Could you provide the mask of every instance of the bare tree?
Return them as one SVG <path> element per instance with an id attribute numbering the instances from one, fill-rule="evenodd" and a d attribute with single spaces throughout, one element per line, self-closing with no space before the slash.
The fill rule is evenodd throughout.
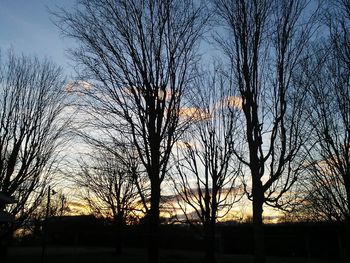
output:
<path id="1" fill-rule="evenodd" d="M 135 222 L 135 219 L 140 217 L 148 212 L 148 205 L 147 201 L 150 190 L 149 183 L 144 173 L 140 169 L 141 164 L 136 152 L 128 145 L 123 144 L 109 146 L 105 144 L 101 147 L 94 146 L 90 153 L 85 155 L 84 159 L 80 163 L 80 171 L 75 178 L 75 182 L 82 190 L 83 196 L 94 213 L 107 218 L 112 218 L 116 236 L 115 239 L 116 252 L 120 254 L 122 251 L 122 238 L 124 226 L 129 223 Z"/>
<path id="2" fill-rule="evenodd" d="M 203 227 L 205 244 L 203 248 L 205 252 L 205 262 L 216 262 L 215 255 L 215 238 L 216 234 L 215 227 L 218 220 L 228 214 L 235 203 L 239 201 L 243 194 L 243 188 L 239 186 L 239 175 L 241 175 L 241 166 L 234 154 L 233 148 L 234 142 L 238 133 L 236 124 L 241 113 L 241 101 L 239 97 L 233 96 L 230 92 L 230 86 L 224 76 L 218 72 L 218 67 L 212 76 L 206 72 L 200 75 L 193 91 L 196 98 L 191 104 L 195 110 L 190 128 L 184 134 L 178 145 L 176 170 L 177 176 L 173 176 L 175 192 L 179 198 L 178 205 L 185 215 L 187 221 L 191 223 L 193 214 Z M 188 206 L 192 211 L 188 215 Z"/>
<path id="3" fill-rule="evenodd" d="M 350 222 L 350 123 L 350 87 L 349 83 L 350 63 L 350 40 L 349 36 L 350 16 L 350 1 L 334 1 L 329 4 L 326 15 L 327 37 L 309 57 L 305 62 L 302 75 L 304 79 L 310 82 L 310 108 L 309 123 L 313 127 L 312 140 L 313 146 L 309 153 L 306 166 L 304 189 L 305 193 L 305 203 L 301 211 L 307 215 L 313 220 L 325 220 L 343 222 Z"/>
<path id="4" fill-rule="evenodd" d="M 140 162 L 136 153 L 130 150 L 130 147 L 125 145 L 120 145 L 110 148 L 99 148 L 93 150 L 83 158 L 80 164 L 80 171 L 75 180 L 76 184 L 83 188 L 83 196 L 94 213 L 101 216 L 113 218 L 117 225 L 123 225 L 134 220 L 133 218 L 139 217 L 147 213 L 149 204 L 147 203 L 149 192 L 149 186 L 143 171 L 140 170 Z"/>
<path id="5" fill-rule="evenodd" d="M 27 218 L 40 203 L 45 192 L 47 184 L 57 170 L 59 151 L 65 139 L 65 128 L 67 128 L 68 120 L 64 118 L 62 114 L 66 104 L 64 86 L 64 80 L 61 69 L 48 61 L 40 61 L 36 58 L 31 58 L 24 56 L 16 56 L 13 52 L 9 52 L 7 58 L 0 63 L 0 103 L 1 107 L 0 116 L 0 191 L 14 196 L 17 202 L 9 207 L 10 212 L 16 216 L 18 224 Z"/>
<path id="6" fill-rule="evenodd" d="M 37 206 L 35 210 L 30 214 L 26 220 L 26 222 L 23 227 L 27 230 L 31 231 L 31 234 L 35 237 L 39 237 L 43 235 L 43 226 L 45 225 L 45 221 L 49 217 L 61 217 L 66 215 L 70 213 L 71 211 L 69 206 L 69 202 L 67 196 L 62 193 L 62 191 L 57 192 L 50 187 L 50 200 L 48 200 L 48 193 L 46 190 L 46 200 L 41 202 L 39 206 Z"/>
<path id="7" fill-rule="evenodd" d="M 227 56 L 233 70 L 232 77 L 242 99 L 242 108 L 245 118 L 245 137 L 247 152 L 246 156 L 236 155 L 248 168 L 250 173 L 249 182 L 252 187 L 246 187 L 248 197 L 252 199 L 253 209 L 254 239 L 254 248 L 255 262 L 265 262 L 264 250 L 263 211 L 263 203 L 276 207 L 283 207 L 288 200 L 282 197 L 291 187 L 295 181 L 299 168 L 297 160 L 300 149 L 306 138 L 306 128 L 303 110 L 305 93 L 304 88 L 295 76 L 298 71 L 300 61 L 306 53 L 307 46 L 314 28 L 311 22 L 315 18 L 307 1 L 302 0 L 290 1 L 265 0 L 259 1 L 250 1 L 238 0 L 234 1 L 218 0 L 213 0 L 220 22 L 224 24 L 225 35 L 216 36 L 217 41 Z"/>
<path id="8" fill-rule="evenodd" d="M 108 124 L 118 130 L 130 135 L 148 175 L 151 186 L 151 206 L 148 214 L 149 222 L 149 262 L 158 263 L 158 246 L 159 202 L 161 194 L 161 184 L 166 174 L 168 162 L 173 145 L 179 135 L 179 117 L 182 95 L 189 85 L 193 72 L 193 66 L 197 63 L 196 49 L 206 18 L 203 19 L 203 8 L 197 1 L 189 0 L 170 0 L 162 1 L 158 0 L 134 1 L 120 0 L 116 1 L 108 0 L 91 1 L 82 0 L 74 13 L 62 11 L 56 15 L 58 25 L 66 36 L 71 37 L 79 41 L 80 47 L 72 52 L 81 70 L 79 75 L 82 79 L 91 83 L 92 87 L 88 94 L 93 101 L 92 103 L 101 114 L 101 118 L 108 115 Z M 113 122 L 109 122 L 112 115 Z"/>

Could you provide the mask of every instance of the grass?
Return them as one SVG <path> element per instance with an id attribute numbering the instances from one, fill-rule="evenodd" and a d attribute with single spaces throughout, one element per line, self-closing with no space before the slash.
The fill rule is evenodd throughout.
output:
<path id="1" fill-rule="evenodd" d="M 134 249 L 130 248 L 124 249 L 123 255 L 116 255 L 112 248 L 79 247 L 78 247 L 47 247 L 44 263 L 59 263 L 63 262 L 68 263 L 74 263 L 78 262 L 91 263 L 145 263 L 147 262 L 147 253 L 145 249 Z M 200 252 L 194 251 L 172 250 L 160 250 L 160 263 L 203 263 L 203 254 Z M 41 247 L 15 247 L 9 248 L 8 255 L 8 263 L 34 263 L 41 262 Z M 240 263 L 248 263 L 253 262 L 251 255 L 231 255 L 219 254 L 217 257 L 217 263 L 227 263 L 231 262 Z M 283 258 L 268 258 L 268 263 L 333 263 L 338 261 L 314 260 Z"/>

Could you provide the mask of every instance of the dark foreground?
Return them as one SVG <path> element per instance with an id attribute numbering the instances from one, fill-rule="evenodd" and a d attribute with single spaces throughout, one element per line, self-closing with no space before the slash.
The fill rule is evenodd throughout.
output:
<path id="1" fill-rule="evenodd" d="M 63 262 L 68 263 L 72 262 L 96 263 L 94 262 L 103 263 L 140 263 L 147 262 L 147 257 L 146 250 L 140 249 L 125 249 L 123 255 L 115 255 L 113 248 L 81 247 L 50 247 L 46 250 L 47 252 L 43 263 L 54 263 Z M 13 247 L 8 249 L 8 262 L 15 263 L 20 263 L 24 262 L 28 263 L 41 262 L 41 247 Z M 161 250 L 160 259 L 160 263 L 202 263 L 202 253 L 198 252 L 192 252 L 180 250 Z M 284 258 L 270 257 L 267 262 L 272 263 L 307 263 L 332 263 L 339 262 L 341 261 L 319 260 L 309 260 L 301 258 Z M 247 255 L 231 255 L 219 254 L 217 257 L 217 263 L 226 263 L 230 262 L 241 263 L 248 263 L 253 262 L 251 256 Z"/>

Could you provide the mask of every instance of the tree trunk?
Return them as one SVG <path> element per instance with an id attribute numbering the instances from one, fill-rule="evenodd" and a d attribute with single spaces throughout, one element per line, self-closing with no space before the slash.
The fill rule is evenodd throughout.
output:
<path id="1" fill-rule="evenodd" d="M 343 258 L 341 258 L 345 261 L 349 259 L 350 259 L 350 174 L 348 171 L 343 178 L 344 180 L 347 198 L 347 213 L 348 213 L 345 217 L 345 233 L 343 243 L 344 241 L 344 249 Z"/>
<path id="2" fill-rule="evenodd" d="M 350 259 L 350 222 L 349 217 L 345 222 L 345 227 L 344 244 L 344 251 L 343 260 L 345 261 Z"/>
<path id="3" fill-rule="evenodd" d="M 155 184 L 156 183 L 152 183 L 151 190 L 151 207 L 149 213 L 149 230 L 148 239 L 149 237 L 148 243 L 149 241 L 148 248 L 148 262 L 151 263 L 158 263 L 159 261 L 159 215 L 160 211 L 159 207 L 160 199 L 160 187 L 159 183 Z"/>
<path id="4" fill-rule="evenodd" d="M 7 246 L 5 237 L 5 233 L 4 233 L 1 231 L 5 228 L 4 226 L 0 224 L 0 256 L 1 260 L 5 262 L 6 263 L 7 263 Z"/>
<path id="5" fill-rule="evenodd" d="M 121 255 L 123 252 L 123 238 L 124 222 L 123 215 L 119 214 L 118 214 L 115 219 L 114 225 L 115 231 L 115 252 L 117 255 Z"/>
<path id="6" fill-rule="evenodd" d="M 265 263 L 265 254 L 264 239 L 263 216 L 263 210 L 264 192 L 263 194 L 261 183 L 259 179 L 259 183 L 256 186 L 258 187 L 253 187 L 253 218 L 254 240 L 254 263 Z"/>
<path id="7" fill-rule="evenodd" d="M 205 230 L 205 241 L 204 239 L 205 244 L 204 247 L 205 251 L 205 255 L 204 262 L 207 263 L 214 263 L 216 262 L 215 253 L 215 222 L 213 225 L 211 222 L 206 226 L 204 226 Z"/>

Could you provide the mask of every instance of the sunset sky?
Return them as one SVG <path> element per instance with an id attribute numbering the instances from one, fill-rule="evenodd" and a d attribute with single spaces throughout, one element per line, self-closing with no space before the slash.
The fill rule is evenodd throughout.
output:
<path id="1" fill-rule="evenodd" d="M 74 47 L 75 43 L 71 40 L 61 36 L 58 28 L 52 22 L 53 17 L 48 10 L 56 11 L 60 7 L 68 10 L 73 8 L 75 1 L 71 0 L 0 0 L 0 49 L 3 56 L 11 47 L 18 54 L 22 53 L 26 55 L 34 55 L 40 58 L 48 58 L 62 67 L 70 80 L 73 76 L 73 70 L 70 64 L 72 63 L 69 59 L 66 53 L 67 49 Z M 233 100 L 225 102 L 229 104 L 233 103 L 234 107 L 242 103 L 236 98 Z"/>

